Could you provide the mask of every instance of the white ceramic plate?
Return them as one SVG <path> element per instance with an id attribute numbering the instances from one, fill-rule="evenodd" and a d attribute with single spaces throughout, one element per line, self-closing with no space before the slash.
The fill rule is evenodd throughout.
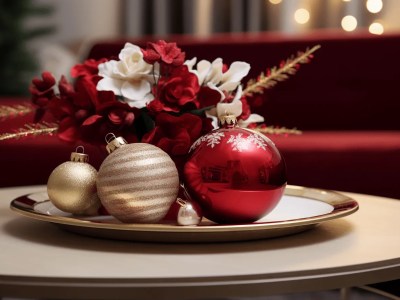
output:
<path id="1" fill-rule="evenodd" d="M 56 224 L 69 231 L 85 235 L 111 239 L 152 242 L 181 242 L 185 243 L 202 242 L 218 242 L 251 240 L 276 237 L 297 233 L 311 228 L 323 222 L 351 214 L 358 210 L 358 202 L 340 193 L 326 190 L 314 189 L 290 185 L 286 187 L 285 194 L 277 206 L 271 213 L 254 223 L 233 225 L 221 225 L 205 220 L 198 226 L 180 226 L 173 224 L 123 224 L 111 216 L 78 217 L 58 210 L 49 200 L 46 192 L 29 194 L 13 200 L 10 205 L 11 209 L 27 217 Z"/>

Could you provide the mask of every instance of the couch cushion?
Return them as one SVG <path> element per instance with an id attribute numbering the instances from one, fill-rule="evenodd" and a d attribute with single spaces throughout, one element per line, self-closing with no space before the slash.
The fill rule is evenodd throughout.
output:
<path id="1" fill-rule="evenodd" d="M 283 155 L 287 164 L 288 182 L 292 184 L 363 193 L 400 198 L 400 190 L 398 182 L 398 173 L 400 169 L 400 131 L 304 131 L 302 135 L 293 135 L 285 136 L 275 135 L 269 136 L 274 142 Z"/>

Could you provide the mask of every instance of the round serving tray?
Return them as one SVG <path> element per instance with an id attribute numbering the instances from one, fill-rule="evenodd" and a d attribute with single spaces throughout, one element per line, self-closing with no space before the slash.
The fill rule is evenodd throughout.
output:
<path id="1" fill-rule="evenodd" d="M 204 219 L 199 226 L 181 226 L 169 223 L 151 224 L 130 224 L 122 223 L 111 216 L 95 216 L 87 217 L 77 216 L 63 212 L 54 207 L 49 200 L 46 192 L 33 193 L 16 198 L 10 204 L 11 209 L 27 217 L 55 224 L 69 231 L 85 235 L 110 239 L 150 242 L 178 242 L 182 243 L 242 241 L 277 237 L 297 233 L 311 228 L 325 221 L 343 217 L 353 213 L 358 210 L 358 204 L 355 200 L 337 192 L 325 190 L 288 185 L 283 197 L 275 209 L 266 216 L 254 223 L 244 224 L 219 225 Z"/>

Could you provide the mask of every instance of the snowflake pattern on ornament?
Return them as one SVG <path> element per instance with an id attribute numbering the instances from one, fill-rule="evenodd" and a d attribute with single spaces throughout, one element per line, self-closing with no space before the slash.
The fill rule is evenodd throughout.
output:
<path id="1" fill-rule="evenodd" d="M 265 139 L 261 136 L 257 134 L 253 134 L 247 138 L 250 140 L 252 140 L 250 141 L 258 147 L 256 148 L 262 148 L 264 150 L 268 149 L 267 148 L 267 144 Z"/>
<path id="2" fill-rule="evenodd" d="M 226 135 L 222 132 L 215 132 L 206 136 L 207 146 L 211 146 L 211 148 L 215 148 L 213 147 L 221 142 L 221 138 L 222 138 Z"/>
<path id="3" fill-rule="evenodd" d="M 227 142 L 228 144 L 232 144 L 232 150 L 241 152 L 244 150 L 248 149 L 250 143 L 251 144 L 255 144 L 257 148 L 261 148 L 264 150 L 266 150 L 267 145 L 265 140 L 260 136 L 256 134 L 252 134 L 247 137 L 246 138 L 242 136 L 242 132 L 237 135 L 231 135 L 228 141 Z"/>
<path id="4" fill-rule="evenodd" d="M 232 150 L 241 152 L 244 150 L 248 149 L 250 144 L 255 144 L 257 148 L 262 148 L 260 149 L 267 150 L 267 144 L 263 137 L 257 134 L 253 134 L 243 138 L 243 133 L 240 133 L 236 135 L 231 135 L 226 144 L 232 144 Z M 222 132 L 213 132 L 197 139 L 190 148 L 189 152 L 191 152 L 197 148 L 201 143 L 206 142 L 206 146 L 213 148 L 217 145 L 221 143 L 221 139 L 226 135 Z"/>
<path id="5" fill-rule="evenodd" d="M 200 145 L 201 143 L 206 141 L 207 142 L 207 146 L 209 146 L 212 148 L 213 148 L 218 144 L 221 142 L 221 138 L 222 138 L 226 135 L 222 132 L 214 132 L 201 137 L 194 142 L 189 151 L 190 152 L 192 151 Z"/>
<path id="6" fill-rule="evenodd" d="M 231 135 L 228 141 L 227 142 L 228 144 L 232 144 L 232 148 L 234 151 L 238 151 L 240 152 L 248 148 L 248 146 L 249 142 L 248 139 L 243 137 L 241 132 L 237 135 Z"/>

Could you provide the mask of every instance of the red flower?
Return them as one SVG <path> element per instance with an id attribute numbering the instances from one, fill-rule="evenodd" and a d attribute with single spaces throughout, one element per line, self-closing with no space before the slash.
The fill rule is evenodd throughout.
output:
<path id="1" fill-rule="evenodd" d="M 221 94 L 217 91 L 206 86 L 201 86 L 197 96 L 198 103 L 200 104 L 199 108 L 203 108 L 211 106 L 214 106 L 221 101 Z"/>
<path id="2" fill-rule="evenodd" d="M 200 88 L 198 81 L 197 76 L 188 70 L 187 66 L 183 66 L 173 69 L 169 77 L 161 77 L 153 92 L 157 97 L 149 103 L 148 108 L 150 111 L 154 113 L 162 111 L 175 112 L 180 112 L 185 105 L 192 104 L 193 108 L 198 108 L 199 104 L 197 98 L 197 94 Z"/>
<path id="3" fill-rule="evenodd" d="M 73 85 L 67 80 L 65 76 L 62 76 L 60 80 L 59 81 L 58 86 L 61 98 L 68 98 L 73 96 L 75 92 Z"/>
<path id="4" fill-rule="evenodd" d="M 88 77 L 94 80 L 96 84 L 101 78 L 102 77 L 98 75 L 98 65 L 102 63 L 107 61 L 108 60 L 104 58 L 100 60 L 89 59 L 87 60 L 82 64 L 78 64 L 71 68 L 71 75 L 73 78 L 84 77 Z"/>
<path id="5" fill-rule="evenodd" d="M 62 141 L 72 142 L 79 139 L 79 123 L 75 116 L 75 108 L 72 102 L 69 98 L 63 97 L 55 97 L 48 105 L 49 110 L 55 118 L 59 121 L 58 136 Z"/>
<path id="6" fill-rule="evenodd" d="M 42 79 L 38 78 L 34 78 L 32 81 L 32 84 L 29 89 L 32 96 L 32 102 L 38 106 L 35 116 L 35 122 L 38 122 L 44 115 L 47 106 L 49 102 L 55 95 L 54 91 L 54 87 L 56 83 L 56 80 L 53 75 L 49 72 L 42 72 Z"/>
<path id="7" fill-rule="evenodd" d="M 76 120 L 70 117 L 65 117 L 59 124 L 58 133 L 57 133 L 59 138 L 64 141 L 72 143 L 80 139 L 81 135 L 81 133 L 79 130 L 79 125 L 76 121 Z"/>
<path id="8" fill-rule="evenodd" d="M 150 64 L 154 64 L 156 62 L 162 62 L 168 65 L 179 66 L 183 64 L 185 59 L 185 53 L 181 51 L 181 49 L 177 47 L 176 43 L 168 43 L 162 40 L 155 43 L 149 42 L 146 49 L 142 49 L 144 61 Z"/>
<path id="9" fill-rule="evenodd" d="M 184 114 L 180 116 L 175 116 L 165 113 L 160 113 L 156 118 L 155 122 L 156 126 L 153 130 L 145 135 L 142 140 L 144 142 L 153 144 L 159 147 L 171 155 L 182 155 L 187 153 L 192 144 L 200 135 L 202 127 L 202 122 L 200 117 L 190 114 Z"/>
<path id="10" fill-rule="evenodd" d="M 246 120 L 250 117 L 251 113 L 250 106 L 248 103 L 247 99 L 244 97 L 243 97 L 240 99 L 242 103 L 242 114 L 237 118 L 242 120 Z"/>
<path id="11" fill-rule="evenodd" d="M 34 78 L 32 81 L 32 85 L 30 87 L 30 91 L 32 94 L 34 100 L 38 100 L 36 104 L 40 106 L 45 106 L 43 105 L 48 103 L 46 102 L 54 96 L 54 89 L 53 89 L 56 83 L 56 80 L 53 75 L 49 72 L 43 72 L 42 75 L 42 79 L 38 78 Z"/>
<path id="12" fill-rule="evenodd" d="M 156 118 L 155 123 L 156 127 L 151 131 L 143 136 L 142 142 L 149 143 L 157 146 L 169 154 L 176 164 L 179 171 L 183 165 L 187 154 L 192 144 L 202 135 L 212 130 L 211 120 L 207 118 L 201 118 L 195 115 L 187 113 L 180 116 L 174 116 L 167 113 L 160 113 Z"/>
<path id="13" fill-rule="evenodd" d="M 75 85 L 75 93 L 73 96 L 73 103 L 77 106 L 94 112 L 100 104 L 102 97 L 109 98 L 112 100 L 115 100 L 115 96 L 112 92 L 104 91 L 97 91 L 96 87 L 96 83 L 89 77 L 81 77 L 76 80 Z"/>
<path id="14" fill-rule="evenodd" d="M 96 84 L 88 77 L 79 77 L 74 86 L 69 83 L 63 75 L 58 84 L 60 95 L 54 98 L 49 104 L 49 109 L 52 114 L 60 122 L 58 133 L 59 138 L 65 141 L 72 142 L 80 139 L 85 136 L 85 138 L 92 137 L 89 135 L 85 135 L 83 125 L 87 119 L 96 114 L 96 111 L 100 109 L 104 103 L 111 102 L 118 102 L 112 92 L 103 91 L 99 92 L 96 89 Z M 92 136 L 97 135 L 91 132 Z"/>
<path id="15" fill-rule="evenodd" d="M 83 122 L 81 127 L 84 139 L 94 142 L 100 142 L 104 143 L 104 138 L 106 134 L 111 132 L 118 136 L 122 136 L 129 142 L 135 142 L 138 140 L 133 124 L 137 117 L 140 113 L 139 109 L 130 106 L 116 100 L 114 95 L 112 92 L 108 92 L 111 97 L 105 97 L 106 95 L 100 97 L 99 105 L 97 108 L 97 112 L 89 117 Z"/>
<path id="16" fill-rule="evenodd" d="M 55 96 L 52 100 L 48 105 L 49 110 L 55 119 L 59 121 L 58 137 L 63 140 L 69 142 L 73 142 L 79 138 L 79 121 L 75 116 L 78 111 L 82 115 L 81 108 L 76 106 L 73 100 L 76 92 L 75 92 L 74 88 L 67 80 L 63 75 L 59 82 L 58 87 L 60 92 L 60 96 Z"/>

